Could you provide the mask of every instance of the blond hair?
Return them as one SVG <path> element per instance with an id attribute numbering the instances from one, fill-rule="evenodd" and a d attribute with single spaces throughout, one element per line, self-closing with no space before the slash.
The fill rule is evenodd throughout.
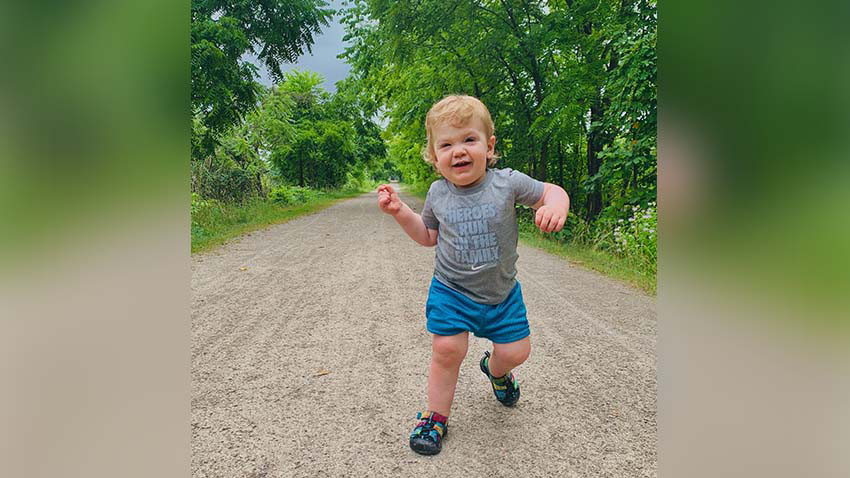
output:
<path id="1" fill-rule="evenodd" d="M 433 143 L 432 131 L 435 126 L 447 123 L 455 127 L 461 127 L 467 125 L 474 119 L 479 119 L 483 125 L 486 134 L 485 141 L 494 135 L 494 124 L 486 106 L 479 99 L 466 95 L 448 95 L 433 105 L 426 115 L 425 123 L 427 143 L 422 152 L 423 160 L 436 168 L 436 154 Z M 500 156 L 494 152 L 493 156 L 489 158 L 487 166 L 492 167 Z"/>

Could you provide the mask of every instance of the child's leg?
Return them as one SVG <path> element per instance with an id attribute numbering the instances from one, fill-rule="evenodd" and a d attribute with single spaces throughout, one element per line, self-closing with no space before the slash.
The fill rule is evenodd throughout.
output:
<path id="1" fill-rule="evenodd" d="M 518 341 L 504 344 L 493 343 L 494 351 L 488 362 L 490 374 L 494 377 L 501 377 L 523 363 L 528 357 L 530 353 L 530 337 L 526 337 Z"/>
<path id="2" fill-rule="evenodd" d="M 428 409 L 447 417 L 449 416 L 457 382 L 460 366 L 467 352 L 468 344 L 468 332 L 463 332 L 457 335 L 447 336 L 434 335 L 432 343 L 432 355 L 428 383 Z"/>

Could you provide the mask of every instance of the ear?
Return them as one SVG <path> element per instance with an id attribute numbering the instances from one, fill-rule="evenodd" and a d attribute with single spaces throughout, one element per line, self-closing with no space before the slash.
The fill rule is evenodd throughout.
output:
<path id="1" fill-rule="evenodd" d="M 493 134 L 488 140 L 488 145 L 487 158 L 490 159 L 495 153 L 495 148 L 496 138 Z"/>

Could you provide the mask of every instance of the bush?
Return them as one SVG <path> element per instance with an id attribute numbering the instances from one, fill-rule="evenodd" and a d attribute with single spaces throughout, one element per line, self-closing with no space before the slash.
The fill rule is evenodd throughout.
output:
<path id="1" fill-rule="evenodd" d="M 605 248 L 605 236 L 611 233 L 606 233 L 605 228 L 598 223 L 589 223 L 576 214 L 570 212 L 562 230 L 554 233 L 549 233 L 544 236 L 549 239 L 562 244 L 577 243 L 597 248 Z M 534 223 L 536 211 L 527 206 L 517 205 L 517 217 L 520 230 L 542 234 Z"/>
<path id="2" fill-rule="evenodd" d="M 249 169 L 242 169 L 232 161 L 226 161 L 217 159 L 210 159 L 209 163 L 202 161 L 191 161 L 191 192 L 200 194 L 203 198 L 212 198 L 227 202 L 243 201 L 261 195 L 262 187 L 261 175 Z"/>
<path id="3" fill-rule="evenodd" d="M 193 238 L 203 238 L 210 235 L 208 228 L 213 225 L 220 214 L 220 202 L 214 199 L 203 199 L 200 194 L 193 192 L 191 198 L 191 234 Z"/>
<path id="4" fill-rule="evenodd" d="M 618 255 L 631 259 L 635 262 L 646 272 L 655 275 L 657 268 L 657 211 L 656 202 L 652 200 L 647 207 L 632 206 L 630 215 L 627 220 L 619 219 L 613 231 L 613 236 L 615 243 L 615 250 Z"/>
<path id="5" fill-rule="evenodd" d="M 318 191 L 305 187 L 282 185 L 272 190 L 268 195 L 268 199 L 276 203 L 283 205 L 303 204 L 318 199 L 321 195 Z"/>
<path id="6" fill-rule="evenodd" d="M 346 173 L 346 181 L 342 189 L 344 190 L 357 191 L 363 191 L 371 189 L 372 182 L 367 177 L 365 169 L 361 169 L 354 172 L 350 171 Z"/>
<path id="7" fill-rule="evenodd" d="M 655 202 L 650 202 L 647 207 L 631 206 L 619 212 L 627 217 L 621 219 L 604 215 L 591 222 L 586 221 L 579 214 L 570 213 L 562 230 L 555 233 L 541 233 L 534 223 L 535 211 L 528 207 L 517 204 L 516 215 L 520 234 L 535 244 L 546 244 L 545 248 L 575 259 L 591 268 L 612 276 L 626 280 L 653 294 L 656 289 L 657 257 L 657 210 Z"/>

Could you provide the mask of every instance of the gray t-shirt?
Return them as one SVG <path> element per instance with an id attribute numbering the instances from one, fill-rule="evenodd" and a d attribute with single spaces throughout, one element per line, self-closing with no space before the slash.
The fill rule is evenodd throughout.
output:
<path id="1" fill-rule="evenodd" d="M 518 171 L 507 169 L 488 169 L 482 182 L 470 188 L 458 187 L 444 179 L 436 180 L 430 187 L 421 215 L 427 228 L 439 231 L 436 249 L 435 276 L 439 281 L 479 303 L 498 304 L 504 300 L 515 285 L 518 234 L 515 213 L 515 202 L 530 206 L 538 202 L 543 193 L 544 184 Z"/>

